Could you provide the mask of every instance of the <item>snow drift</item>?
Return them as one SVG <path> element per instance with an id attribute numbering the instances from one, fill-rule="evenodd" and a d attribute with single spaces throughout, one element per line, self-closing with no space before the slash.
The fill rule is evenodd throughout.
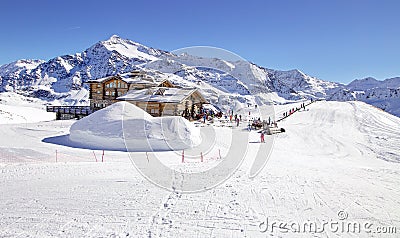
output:
<path id="1" fill-rule="evenodd" d="M 138 107 L 130 103 L 124 102 L 118 102 L 108 107 L 98 111 L 74 123 L 70 129 L 70 140 L 74 142 L 88 147 L 101 148 L 108 150 L 149 151 L 154 151 L 177 150 L 193 147 L 201 143 L 201 138 L 199 129 L 185 119 L 179 116 L 163 117 L 154 117 Z"/>

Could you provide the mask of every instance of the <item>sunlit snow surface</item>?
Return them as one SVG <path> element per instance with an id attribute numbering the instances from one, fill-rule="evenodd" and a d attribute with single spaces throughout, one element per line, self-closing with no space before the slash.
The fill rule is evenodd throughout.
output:
<path id="1" fill-rule="evenodd" d="M 338 211 L 345 211 L 348 215 L 346 221 L 363 223 L 367 221 L 376 226 L 400 226 L 400 157 L 400 119 L 361 102 L 322 102 L 311 104 L 306 111 L 298 112 L 278 124 L 287 131 L 276 136 L 274 148 L 266 166 L 259 175 L 252 179 L 248 179 L 248 172 L 253 162 L 254 154 L 263 143 L 250 143 L 248 153 L 239 169 L 224 183 L 213 189 L 201 193 L 187 194 L 172 192 L 159 188 L 142 177 L 132 164 L 126 152 L 108 151 L 97 150 L 74 147 L 73 143 L 68 144 L 68 134 L 71 126 L 75 121 L 57 121 L 0 125 L 0 188 L 2 192 L 0 199 L 0 236 L 39 237 L 178 237 L 266 237 L 271 231 L 261 233 L 259 225 L 268 218 L 270 222 L 298 222 L 331 220 L 339 222 Z M 200 163 L 200 156 L 182 164 L 180 156 L 170 156 L 170 152 L 159 152 L 160 157 L 165 156 L 166 165 L 197 169 L 219 161 L 218 155 L 207 157 Z M 272 235 L 279 237 L 371 237 L 366 233 L 337 233 L 327 230 L 322 233 L 308 234 L 282 233 L 275 229 Z M 300 105 L 296 103 L 277 107 L 277 116 L 288 109 Z M 252 130 L 249 135 L 251 142 L 259 142 L 259 134 Z M 231 130 L 240 130 L 246 127 L 245 123 Z M 147 155 L 142 152 L 136 152 L 136 158 Z M 242 150 L 232 145 L 233 150 Z M 252 115 L 258 116 L 253 108 Z M 185 178 L 174 178 L 178 181 Z"/>

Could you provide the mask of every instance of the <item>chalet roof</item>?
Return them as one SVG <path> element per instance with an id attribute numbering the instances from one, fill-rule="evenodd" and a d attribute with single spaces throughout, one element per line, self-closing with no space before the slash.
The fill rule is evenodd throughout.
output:
<path id="1" fill-rule="evenodd" d="M 110 76 L 105 77 L 96 79 L 88 80 L 87 83 L 103 83 L 109 80 L 114 79 L 118 79 L 123 81 L 129 84 L 142 84 L 150 86 L 157 86 L 161 84 L 166 81 L 170 82 L 168 80 L 168 79 L 157 80 L 153 77 L 145 74 L 145 73 L 137 71 L 132 71 L 134 72 L 129 72 L 127 73 Z"/>
<path id="2" fill-rule="evenodd" d="M 132 83 L 147 84 L 158 84 L 158 82 L 152 77 L 148 75 L 144 74 L 139 74 L 135 72 L 131 72 L 123 74 L 120 75 L 121 79 L 128 83 Z"/>
<path id="3" fill-rule="evenodd" d="M 111 79 L 113 79 L 117 77 L 118 79 L 118 76 L 108 76 L 106 77 L 95 79 L 88 80 L 87 83 L 101 83 L 107 81 Z"/>
<path id="4" fill-rule="evenodd" d="M 158 87 L 151 88 L 138 90 L 131 90 L 126 94 L 116 99 L 121 100 L 130 101 L 149 102 L 173 103 L 180 103 L 194 93 L 199 91 L 195 88 L 180 88 Z M 200 98 L 203 102 L 207 102 L 207 100 L 199 93 Z"/>

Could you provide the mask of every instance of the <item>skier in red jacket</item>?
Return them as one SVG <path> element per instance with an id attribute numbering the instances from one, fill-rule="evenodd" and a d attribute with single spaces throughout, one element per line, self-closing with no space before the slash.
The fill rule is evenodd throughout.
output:
<path id="1" fill-rule="evenodd" d="M 264 131 L 262 131 L 261 134 L 261 143 L 264 143 L 265 142 L 264 135 Z"/>

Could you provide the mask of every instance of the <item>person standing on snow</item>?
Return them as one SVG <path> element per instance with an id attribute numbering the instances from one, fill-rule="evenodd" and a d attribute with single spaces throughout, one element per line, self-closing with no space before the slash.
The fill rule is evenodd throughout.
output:
<path id="1" fill-rule="evenodd" d="M 264 143 L 265 141 L 265 137 L 264 139 L 265 134 L 264 136 L 264 131 L 262 131 L 261 134 L 261 143 Z"/>

